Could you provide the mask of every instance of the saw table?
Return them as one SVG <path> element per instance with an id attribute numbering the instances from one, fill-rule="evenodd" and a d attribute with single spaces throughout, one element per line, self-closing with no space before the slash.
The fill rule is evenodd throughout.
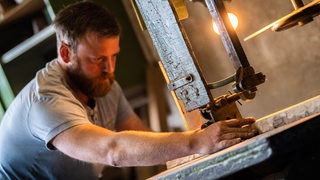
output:
<path id="1" fill-rule="evenodd" d="M 261 179 L 268 176 L 272 179 L 283 179 L 289 176 L 295 176 L 294 179 L 304 179 L 320 177 L 317 168 L 320 162 L 320 95 L 283 110 L 257 120 L 255 124 L 260 131 L 260 135 L 247 140 L 236 145 L 213 154 L 199 157 L 190 161 L 167 170 L 149 179 L 193 179 L 197 180 L 226 178 L 227 179 Z M 274 177 L 270 177 L 272 173 Z"/>

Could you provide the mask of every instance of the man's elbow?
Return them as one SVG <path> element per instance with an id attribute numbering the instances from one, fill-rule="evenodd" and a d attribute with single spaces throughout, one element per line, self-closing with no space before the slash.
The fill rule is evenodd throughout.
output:
<path id="1" fill-rule="evenodd" d="M 117 146 L 115 142 L 113 145 L 108 145 L 110 146 L 106 147 L 104 152 L 102 156 L 104 160 L 103 161 L 102 163 L 115 167 L 123 167 L 124 165 L 125 154 L 124 150 Z"/>

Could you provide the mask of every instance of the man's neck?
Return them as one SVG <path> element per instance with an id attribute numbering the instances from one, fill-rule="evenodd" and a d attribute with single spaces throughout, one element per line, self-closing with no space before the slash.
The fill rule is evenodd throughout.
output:
<path id="1" fill-rule="evenodd" d="M 65 72 L 65 77 L 68 84 L 73 91 L 75 96 L 82 104 L 87 105 L 88 105 L 89 101 L 90 98 L 79 89 L 71 80 Z"/>
<path id="2" fill-rule="evenodd" d="M 58 60 L 59 64 L 63 70 L 64 72 L 64 76 L 66 80 L 67 83 L 73 91 L 75 96 L 83 105 L 86 105 L 91 106 L 87 103 L 91 103 L 89 101 L 90 97 L 83 93 L 72 81 L 69 77 L 66 71 L 67 71 L 67 67 L 66 64 L 63 63 L 61 59 Z"/>

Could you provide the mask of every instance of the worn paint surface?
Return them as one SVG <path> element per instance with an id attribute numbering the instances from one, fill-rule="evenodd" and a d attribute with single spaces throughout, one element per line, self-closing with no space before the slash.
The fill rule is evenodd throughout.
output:
<path id="1" fill-rule="evenodd" d="M 157 0 L 135 0 L 146 25 L 149 33 L 157 50 L 170 82 L 175 85 L 169 85 L 170 88 L 174 90 L 177 97 L 184 102 L 185 108 L 189 111 L 208 104 L 212 99 L 210 91 L 206 88 L 205 81 L 202 76 L 199 69 L 190 45 L 183 34 L 184 30 L 181 30 L 169 3 L 169 1 Z M 188 76 L 192 78 L 187 82 L 182 80 Z M 173 86 L 177 85 L 177 87 Z"/>

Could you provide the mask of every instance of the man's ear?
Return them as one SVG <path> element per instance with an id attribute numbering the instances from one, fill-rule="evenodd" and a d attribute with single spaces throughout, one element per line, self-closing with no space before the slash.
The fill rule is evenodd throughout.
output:
<path id="1" fill-rule="evenodd" d="M 70 62 L 70 54 L 71 54 L 70 50 L 70 46 L 67 44 L 63 42 L 62 41 L 59 49 L 59 51 L 60 55 L 63 61 L 66 63 Z"/>

